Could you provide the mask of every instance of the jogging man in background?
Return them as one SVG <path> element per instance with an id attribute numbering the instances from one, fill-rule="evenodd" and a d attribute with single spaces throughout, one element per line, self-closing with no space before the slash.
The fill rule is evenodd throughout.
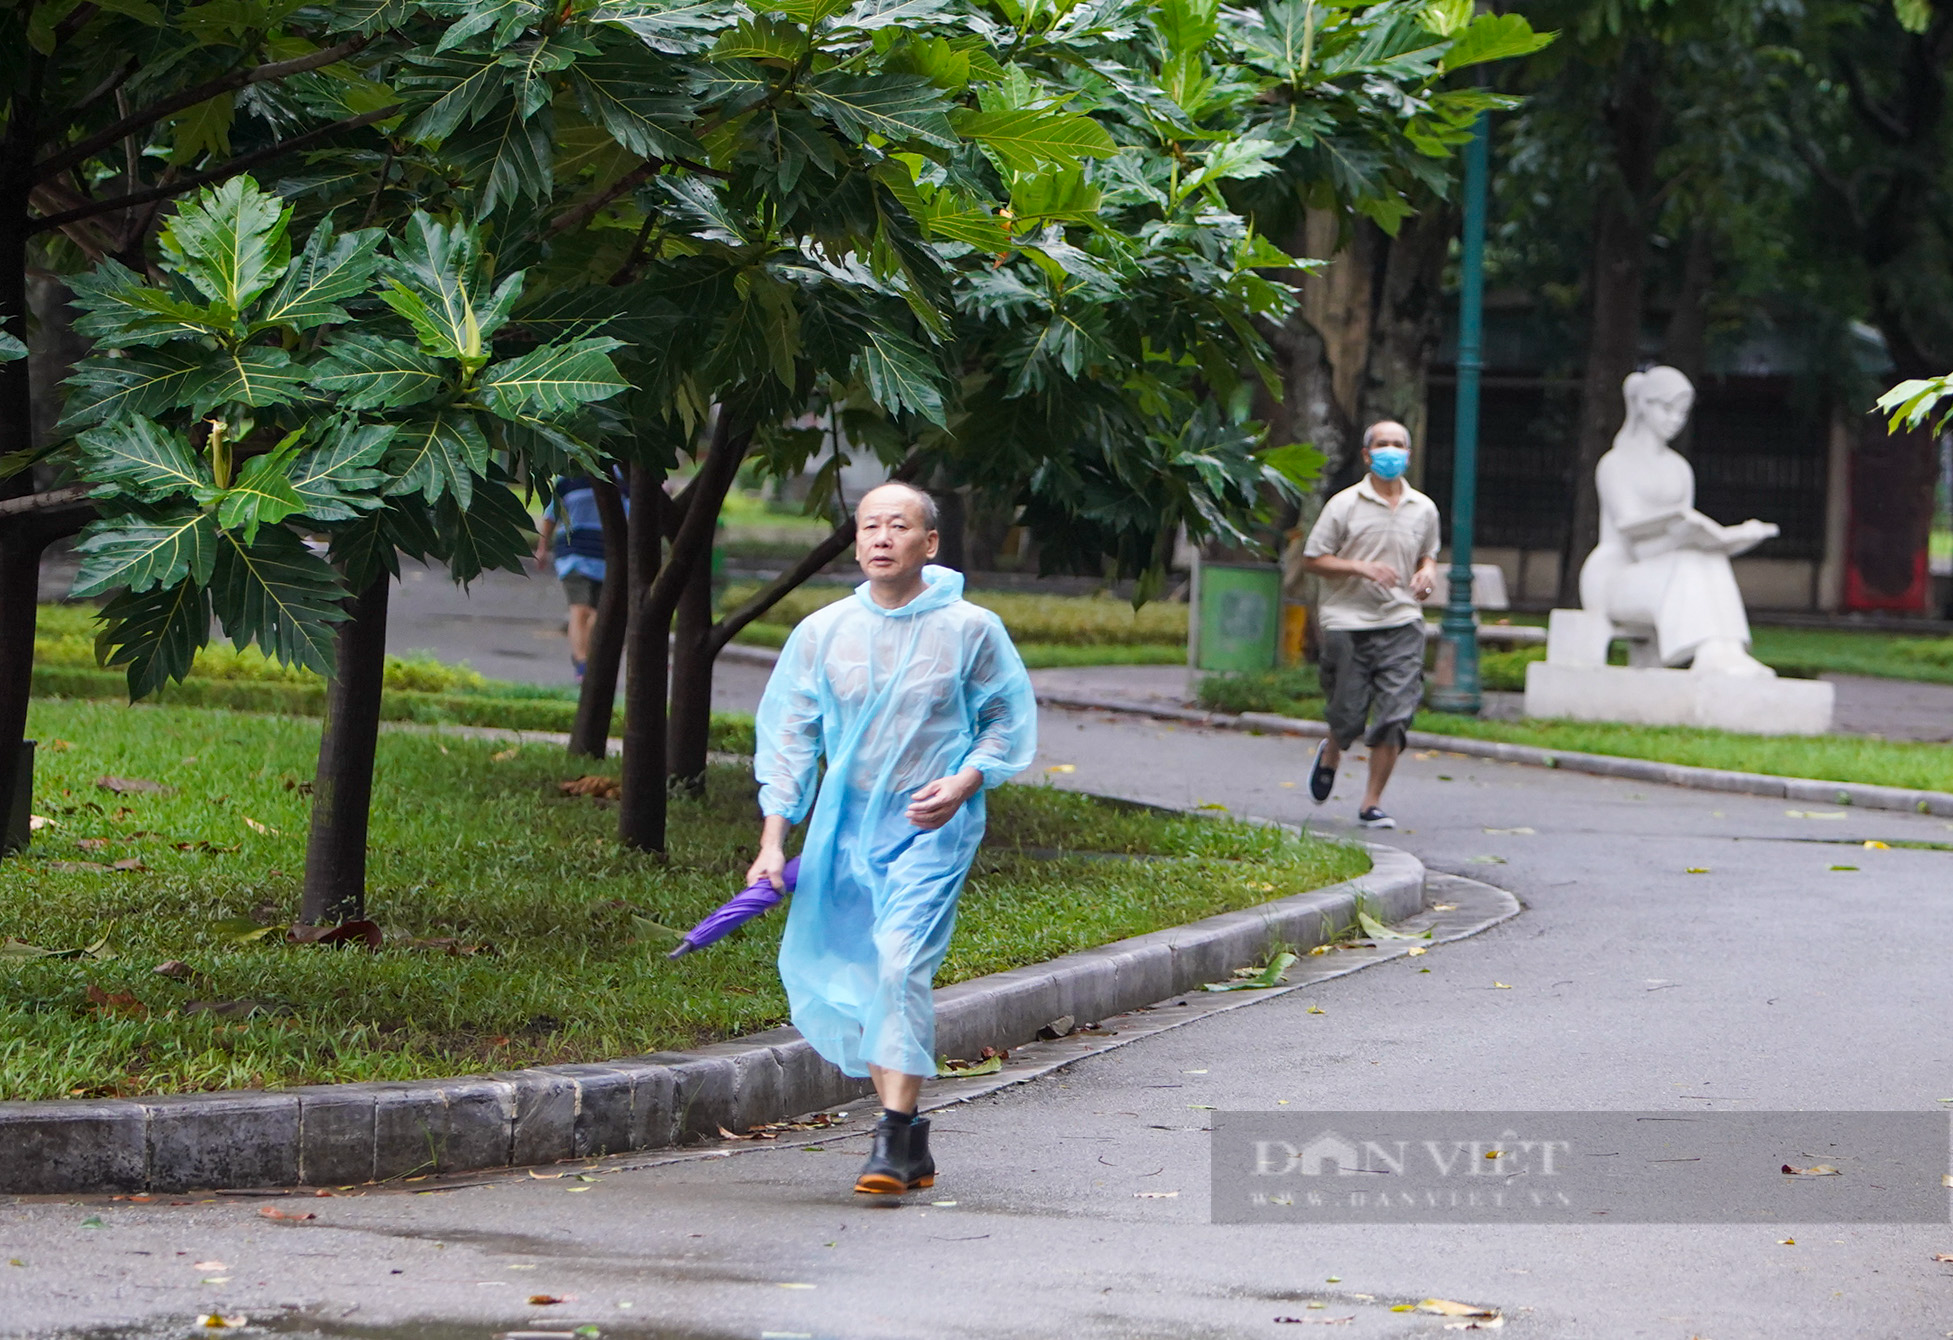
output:
<path id="1" fill-rule="evenodd" d="M 1421 697 L 1425 637 L 1421 601 L 1435 589 L 1440 535 L 1437 505 L 1403 479 L 1410 462 L 1410 433 L 1401 423 L 1385 420 L 1370 425 L 1363 437 L 1364 479 L 1328 499 L 1304 546 L 1304 567 L 1323 580 L 1318 609 L 1322 637 L 1320 671 L 1330 735 L 1317 748 L 1310 776 L 1310 793 L 1318 805 L 1329 799 L 1343 752 L 1363 736 L 1370 747 L 1369 776 L 1357 818 L 1365 828 L 1395 828 L 1380 802 Z"/>

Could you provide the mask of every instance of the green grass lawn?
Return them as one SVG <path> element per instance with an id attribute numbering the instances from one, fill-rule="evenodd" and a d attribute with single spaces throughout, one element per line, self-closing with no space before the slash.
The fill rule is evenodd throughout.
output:
<path id="1" fill-rule="evenodd" d="M 674 936 L 740 886 L 757 832 L 751 777 L 740 768 L 715 768 L 709 800 L 674 800 L 669 861 L 619 849 L 608 805 L 561 795 L 556 784 L 593 766 L 555 750 L 390 730 L 381 739 L 371 841 L 370 912 L 387 934 L 379 952 L 236 941 L 234 926 L 288 924 L 296 914 L 318 728 L 316 721 L 187 708 L 36 700 L 29 727 L 41 741 L 35 811 L 51 819 L 26 854 L 0 863 L 0 937 L 58 951 L 103 943 L 102 957 L 34 958 L 0 951 L 0 1100 L 141 1093 L 436 1076 L 535 1064 L 592 1061 L 705 1043 L 781 1023 L 786 1007 L 772 962 L 784 917 L 776 912 L 709 950 L 674 963 L 664 958 Z M 985 974 L 1348 878 L 1368 868 L 1363 852 L 1242 823 L 1157 815 L 1035 785 L 1013 785 L 993 794 L 991 833 L 967 892 L 943 983 Z M 103 777 L 147 779 L 175 790 L 116 794 L 97 785 Z M 1049 859 L 1054 851 L 1145 855 L 1149 860 Z M 180 980 L 154 971 L 171 960 L 185 965 Z"/>
<path id="2" fill-rule="evenodd" d="M 1426 710 L 1418 713 L 1416 728 L 1436 733 L 1536 746 L 1549 749 L 1651 759 L 1693 766 L 1953 792 L 1953 748 L 1943 744 L 1884 741 L 1852 736 L 1759 736 L 1693 728 L 1543 720 L 1503 721 Z M 1211 710 L 1231 712 L 1260 711 L 1321 721 L 1324 707 L 1314 666 L 1259 675 L 1209 675 L 1201 680 L 1197 692 L 1200 703 Z"/>

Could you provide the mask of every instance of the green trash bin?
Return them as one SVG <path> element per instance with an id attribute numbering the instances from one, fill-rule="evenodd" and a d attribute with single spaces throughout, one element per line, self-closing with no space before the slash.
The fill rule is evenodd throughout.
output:
<path id="1" fill-rule="evenodd" d="M 1195 669 L 1206 671 L 1265 671 L 1276 667 L 1280 635 L 1282 595 L 1280 569 L 1272 565 L 1227 565 L 1203 563 L 1199 568 L 1194 657 Z"/>

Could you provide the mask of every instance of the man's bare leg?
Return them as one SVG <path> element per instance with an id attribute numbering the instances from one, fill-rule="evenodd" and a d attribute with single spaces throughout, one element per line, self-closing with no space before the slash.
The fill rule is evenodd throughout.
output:
<path id="1" fill-rule="evenodd" d="M 577 604 L 569 606 L 568 621 L 568 643 L 572 659 L 579 663 L 587 662 L 596 612 L 595 607 Z"/>
<path id="2" fill-rule="evenodd" d="M 1381 798 L 1401 751 L 1401 746 L 1394 744 L 1371 745 L 1369 761 L 1368 782 L 1361 809 L 1381 808 Z"/>
<path id="3" fill-rule="evenodd" d="M 869 1068 L 876 1092 L 884 1110 L 900 1112 L 913 1115 L 917 1109 L 923 1077 L 885 1069 L 871 1064 Z"/>

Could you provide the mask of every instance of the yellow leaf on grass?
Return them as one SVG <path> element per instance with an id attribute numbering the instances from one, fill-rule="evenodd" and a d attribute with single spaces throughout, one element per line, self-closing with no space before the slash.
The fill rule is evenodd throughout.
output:
<path id="1" fill-rule="evenodd" d="M 280 830 L 256 820 L 248 816 L 240 816 L 245 824 L 254 831 L 266 835 L 281 835 Z"/>
<path id="2" fill-rule="evenodd" d="M 507 761 L 516 757 L 520 752 L 521 746 L 517 745 L 494 753 L 490 757 L 490 761 L 497 763 Z"/>

